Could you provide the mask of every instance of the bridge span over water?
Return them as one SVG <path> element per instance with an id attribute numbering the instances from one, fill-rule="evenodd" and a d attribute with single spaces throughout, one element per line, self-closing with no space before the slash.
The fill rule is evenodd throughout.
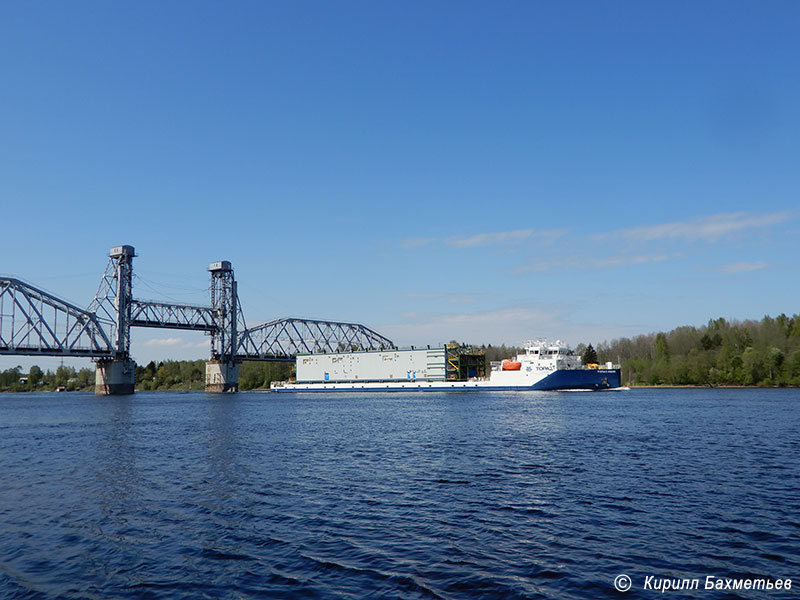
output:
<path id="1" fill-rule="evenodd" d="M 92 358 L 96 364 L 96 393 L 101 395 L 134 393 L 135 365 L 130 353 L 131 327 L 142 327 L 202 331 L 211 336 L 211 355 L 206 367 L 205 390 L 212 392 L 238 392 L 238 365 L 245 360 L 272 361 L 292 361 L 298 353 L 388 349 L 395 346 L 390 340 L 362 324 L 297 318 L 283 318 L 248 328 L 241 308 L 234 271 L 229 261 L 213 262 L 209 267 L 211 278 L 209 306 L 188 305 L 137 299 L 133 296 L 133 262 L 135 251 L 133 246 L 123 245 L 111 249 L 108 262 L 95 297 L 86 309 L 80 308 L 17 278 L 0 277 L 0 355 L 31 355 Z"/>

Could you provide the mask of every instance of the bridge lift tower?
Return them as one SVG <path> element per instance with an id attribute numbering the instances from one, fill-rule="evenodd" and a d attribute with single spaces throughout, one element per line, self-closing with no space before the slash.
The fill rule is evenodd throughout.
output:
<path id="1" fill-rule="evenodd" d="M 238 392 L 238 367 L 239 363 L 236 359 L 240 333 L 245 331 L 246 327 L 237 292 L 237 284 L 230 261 L 218 261 L 210 264 L 209 269 L 212 277 L 211 290 L 211 312 L 217 327 L 211 331 L 211 360 L 206 363 L 206 392 Z"/>
<path id="2" fill-rule="evenodd" d="M 98 319 L 110 324 L 113 355 L 108 358 L 101 358 L 96 360 L 96 394 L 101 395 L 121 395 L 134 393 L 136 363 L 130 358 L 130 332 L 131 324 L 133 259 L 135 255 L 134 246 L 125 245 L 112 248 L 109 254 L 109 261 L 94 300 L 90 305 L 89 310 L 97 315 Z"/>

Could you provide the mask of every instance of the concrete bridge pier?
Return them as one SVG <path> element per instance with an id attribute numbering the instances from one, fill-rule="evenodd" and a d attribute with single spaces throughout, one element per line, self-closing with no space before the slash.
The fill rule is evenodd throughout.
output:
<path id="1" fill-rule="evenodd" d="M 111 395 L 126 395 L 134 393 L 136 362 L 129 358 L 124 359 L 109 359 L 99 360 L 96 365 L 96 379 L 95 394 L 100 396 Z"/>
<path id="2" fill-rule="evenodd" d="M 239 364 L 233 361 L 225 362 L 215 360 L 206 362 L 205 392 L 217 393 L 238 392 L 238 376 Z"/>

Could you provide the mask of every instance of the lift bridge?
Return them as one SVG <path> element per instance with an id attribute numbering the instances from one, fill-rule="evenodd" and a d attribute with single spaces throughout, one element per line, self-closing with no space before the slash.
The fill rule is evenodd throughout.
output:
<path id="1" fill-rule="evenodd" d="M 96 391 L 97 395 L 130 394 L 134 391 L 136 365 L 130 354 L 131 327 L 142 327 L 202 331 L 211 336 L 211 356 L 206 367 L 205 390 L 211 392 L 238 392 L 238 366 L 243 361 L 291 361 L 300 353 L 390 349 L 395 345 L 387 338 L 360 324 L 293 318 L 278 319 L 250 328 L 246 325 L 239 298 L 233 269 L 229 261 L 211 262 L 210 306 L 198 306 L 134 299 L 132 290 L 134 249 L 130 244 L 111 248 L 107 266 L 96 295 L 87 309 L 82 309 L 18 279 L 0 277 L 0 355 L 34 355 L 64 357 L 88 357 L 96 361 Z"/>

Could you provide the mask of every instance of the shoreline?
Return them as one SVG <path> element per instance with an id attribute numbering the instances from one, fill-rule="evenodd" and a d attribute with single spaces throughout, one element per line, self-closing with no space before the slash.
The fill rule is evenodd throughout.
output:
<path id="1" fill-rule="evenodd" d="M 625 386 L 634 389 L 800 389 L 800 386 L 792 385 L 786 385 L 782 386 L 776 385 L 767 386 L 751 385 L 732 385 L 728 384 L 710 385 L 698 385 L 694 384 L 690 385 L 667 384 L 663 385 L 644 385 L 628 384 Z"/>

